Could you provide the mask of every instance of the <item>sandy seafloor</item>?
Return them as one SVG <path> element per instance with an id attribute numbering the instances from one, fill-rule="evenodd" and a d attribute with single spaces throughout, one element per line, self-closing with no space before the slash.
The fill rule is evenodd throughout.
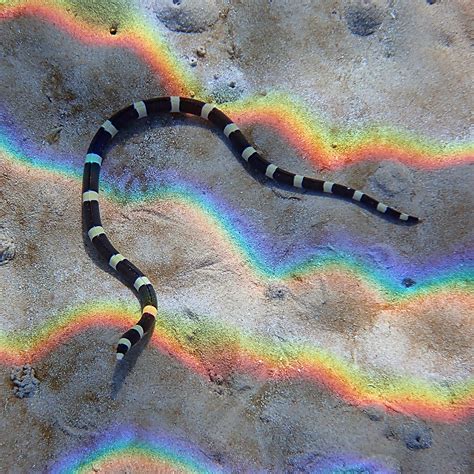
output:
<path id="1" fill-rule="evenodd" d="M 0 134 L 0 472 L 346 472 L 473 473 L 473 217 L 473 18 L 470 0 L 181 1 L 0 0 Z M 289 170 L 350 185 L 423 220 L 416 226 L 401 225 L 347 201 L 282 187 L 244 167 L 222 134 L 200 119 L 178 116 L 146 120 L 119 134 L 103 166 L 101 204 L 104 227 L 117 248 L 150 278 L 158 294 L 159 316 L 153 336 L 117 367 L 114 354 L 117 338 L 140 316 L 137 298 L 100 259 L 84 237 L 81 225 L 81 178 L 84 155 L 94 132 L 113 112 L 141 98 L 181 94 L 219 103 L 266 158 Z"/>

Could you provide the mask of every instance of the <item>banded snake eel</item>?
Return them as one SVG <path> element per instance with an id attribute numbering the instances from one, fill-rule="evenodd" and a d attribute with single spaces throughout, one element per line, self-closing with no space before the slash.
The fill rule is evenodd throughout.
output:
<path id="1" fill-rule="evenodd" d="M 214 105 L 194 99 L 174 96 L 156 98 L 136 102 L 116 113 L 100 127 L 92 140 L 86 155 L 83 178 L 83 216 L 89 239 L 98 252 L 132 289 L 136 290 L 141 306 L 141 317 L 135 326 L 125 332 L 118 342 L 116 356 L 119 361 L 153 326 L 157 313 L 157 299 L 155 291 L 150 281 L 139 269 L 117 251 L 108 239 L 102 226 L 98 198 L 100 169 L 108 146 L 117 133 L 135 120 L 162 113 L 182 113 L 195 115 L 208 120 L 220 130 L 229 140 L 233 148 L 253 169 L 282 184 L 318 192 L 330 193 L 360 202 L 364 205 L 399 220 L 411 223 L 419 222 L 418 218 L 398 211 L 382 203 L 362 192 L 340 184 L 307 177 L 289 172 L 266 160 L 251 146 L 235 123 Z"/>

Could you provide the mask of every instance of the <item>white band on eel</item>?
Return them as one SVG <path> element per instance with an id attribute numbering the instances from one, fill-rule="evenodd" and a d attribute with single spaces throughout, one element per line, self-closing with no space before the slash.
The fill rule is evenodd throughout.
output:
<path id="1" fill-rule="evenodd" d="M 143 314 L 145 313 L 150 314 L 154 317 L 156 317 L 157 313 L 157 308 L 151 305 L 148 305 L 143 308 L 142 313 Z"/>
<path id="2" fill-rule="evenodd" d="M 95 191 L 87 191 L 83 193 L 83 202 L 98 201 L 98 193 Z"/>
<path id="3" fill-rule="evenodd" d="M 323 185 L 323 191 L 326 193 L 332 193 L 332 188 L 334 184 L 333 182 L 325 181 Z"/>
<path id="4" fill-rule="evenodd" d="M 148 285 L 152 283 L 145 277 L 139 277 L 135 280 L 134 285 L 135 288 L 138 292 L 140 288 L 140 287 L 144 285 Z"/>
<path id="5" fill-rule="evenodd" d="M 125 260 L 125 256 L 124 258 L 121 254 L 114 254 L 109 260 L 109 265 L 116 270 L 117 270 L 117 264 L 122 261 Z"/>
<path id="6" fill-rule="evenodd" d="M 111 136 L 113 138 L 118 132 L 118 131 L 115 126 L 114 126 L 110 120 L 106 120 L 102 126 L 102 128 L 108 132 Z"/>
<path id="7" fill-rule="evenodd" d="M 201 117 L 207 120 L 210 113 L 215 107 L 214 105 L 207 103 L 202 107 L 201 113 Z"/>
<path id="8" fill-rule="evenodd" d="M 255 152 L 256 154 L 256 151 L 252 146 L 248 146 L 248 147 L 244 149 L 241 156 L 246 162 Z"/>
<path id="9" fill-rule="evenodd" d="M 118 345 L 122 344 L 126 346 L 129 350 L 131 347 L 131 342 L 126 338 L 122 338 L 118 340 Z"/>
<path id="10" fill-rule="evenodd" d="M 299 175 L 295 175 L 293 181 L 293 186 L 298 188 L 302 188 L 303 187 L 302 185 L 304 177 L 305 176 Z"/>
<path id="11" fill-rule="evenodd" d="M 224 135 L 228 138 L 230 134 L 240 129 L 238 127 L 235 123 L 227 124 L 223 131 Z"/>
<path id="12" fill-rule="evenodd" d="M 138 101 L 140 102 L 135 102 L 133 105 L 138 114 L 138 119 L 140 119 L 148 116 L 146 106 L 144 102 L 142 101 Z"/>
<path id="13" fill-rule="evenodd" d="M 102 162 L 102 158 L 100 155 L 93 153 L 88 153 L 86 156 L 85 163 L 95 163 L 101 166 Z"/>
<path id="14" fill-rule="evenodd" d="M 140 325 L 136 325 L 131 328 L 131 329 L 136 330 L 139 334 L 141 339 L 143 337 L 144 333 L 144 331 L 143 329 Z"/>
<path id="15" fill-rule="evenodd" d="M 88 231 L 88 235 L 91 241 L 97 236 L 103 234 L 105 234 L 103 227 L 99 226 L 94 226 Z"/>
<path id="16" fill-rule="evenodd" d="M 273 179 L 274 172 L 275 172 L 278 167 L 272 163 L 268 165 L 265 173 L 267 177 Z"/>
<path id="17" fill-rule="evenodd" d="M 171 105 L 171 111 L 169 112 L 180 112 L 180 97 L 178 96 L 172 96 L 170 97 Z"/>

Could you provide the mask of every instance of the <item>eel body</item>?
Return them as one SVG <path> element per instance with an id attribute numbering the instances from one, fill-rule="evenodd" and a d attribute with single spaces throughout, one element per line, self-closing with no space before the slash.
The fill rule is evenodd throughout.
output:
<path id="1" fill-rule="evenodd" d="M 136 102 L 116 113 L 99 128 L 88 149 L 85 161 L 83 180 L 83 216 L 89 239 L 98 252 L 123 279 L 128 285 L 136 290 L 141 306 L 141 319 L 119 339 L 116 356 L 119 361 L 153 326 L 157 313 L 157 300 L 155 291 L 150 281 L 140 270 L 116 250 L 107 237 L 101 223 L 99 204 L 99 176 L 106 149 L 117 133 L 139 119 L 164 113 L 183 113 L 198 116 L 209 121 L 222 132 L 229 141 L 233 149 L 256 171 L 279 183 L 301 189 L 334 194 L 348 199 L 357 201 L 369 208 L 407 223 L 417 223 L 419 218 L 401 212 L 380 202 L 361 191 L 336 183 L 308 177 L 290 172 L 266 160 L 253 148 L 233 121 L 215 106 L 195 99 L 174 96 L 156 98 Z"/>

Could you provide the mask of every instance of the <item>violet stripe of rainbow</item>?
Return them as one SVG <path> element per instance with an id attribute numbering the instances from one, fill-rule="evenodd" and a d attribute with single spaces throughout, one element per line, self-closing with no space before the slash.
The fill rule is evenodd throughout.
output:
<path id="1" fill-rule="evenodd" d="M 119 472 L 124 468 L 136 467 L 148 472 L 202 473 L 219 474 L 235 472 L 235 466 L 232 470 L 216 464 L 211 464 L 208 457 L 203 454 L 203 449 L 163 433 L 126 428 L 118 426 L 108 426 L 104 434 L 92 444 L 80 447 L 74 450 L 61 458 L 52 466 L 51 474 L 61 474 L 89 472 L 98 469 L 105 472 Z M 356 453 L 343 453 L 338 452 L 319 457 L 312 465 L 316 472 L 376 472 L 380 474 L 396 474 L 389 468 L 380 460 L 371 458 L 367 459 Z"/>

